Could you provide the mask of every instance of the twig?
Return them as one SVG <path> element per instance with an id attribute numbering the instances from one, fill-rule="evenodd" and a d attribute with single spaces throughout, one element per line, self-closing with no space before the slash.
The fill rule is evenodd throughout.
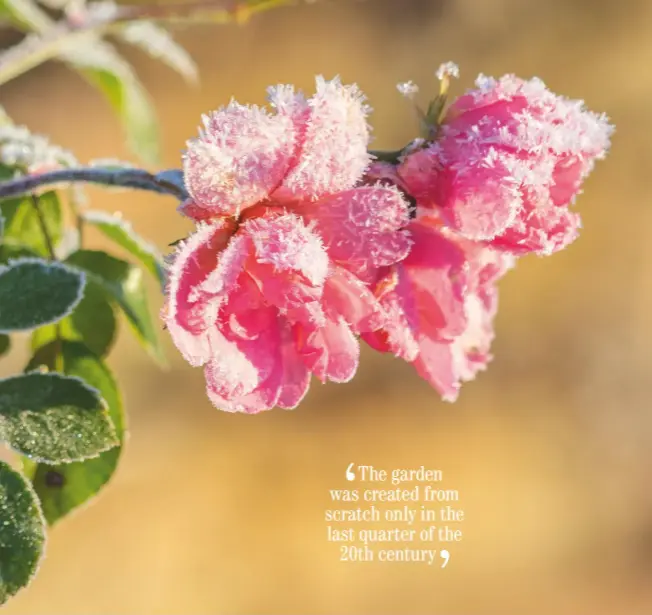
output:
<path id="1" fill-rule="evenodd" d="M 41 187 L 61 183 L 90 183 L 113 187 L 129 188 L 155 192 L 172 196 L 180 200 L 188 199 L 188 194 L 183 186 L 167 179 L 169 172 L 165 172 L 155 175 L 142 169 L 120 168 L 78 167 L 79 168 L 61 169 L 49 172 L 21 177 L 0 183 L 0 199 L 18 196 L 32 193 Z"/>
<path id="2" fill-rule="evenodd" d="M 188 3 L 134 6 L 120 6 L 108 15 L 85 14 L 81 20 L 63 19 L 46 30 L 39 27 L 39 32 L 27 35 L 24 40 L 0 56 L 0 85 L 22 74 L 47 60 L 54 58 L 86 39 L 90 42 L 98 35 L 102 35 L 127 22 L 142 20 L 182 22 L 207 21 L 224 23 L 245 21 L 254 14 L 278 6 L 290 5 L 294 0 L 265 0 L 252 4 L 230 0 L 202 0 Z"/>

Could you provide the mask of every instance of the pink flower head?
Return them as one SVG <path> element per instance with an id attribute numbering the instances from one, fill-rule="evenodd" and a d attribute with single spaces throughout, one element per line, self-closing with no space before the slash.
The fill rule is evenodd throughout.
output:
<path id="1" fill-rule="evenodd" d="M 199 224 L 196 232 L 178 246 L 170 261 L 166 302 L 162 315 L 177 347 L 192 365 L 204 367 L 209 398 L 220 409 L 253 413 L 275 407 L 294 408 L 307 392 L 311 373 L 323 381 L 345 382 L 353 376 L 358 366 L 359 347 L 356 334 L 379 329 L 386 321 L 385 311 L 365 281 L 377 278 L 376 270 L 396 264 L 409 253 L 411 241 L 407 231 L 408 205 L 397 188 L 378 184 L 356 187 L 369 163 L 367 109 L 357 88 L 317 79 L 317 92 L 309 101 L 286 85 L 269 90 L 274 112 L 233 103 L 205 118 L 199 138 L 190 142 L 184 160 L 185 181 L 191 198 L 179 209 Z"/>
<path id="2" fill-rule="evenodd" d="M 577 234 L 580 217 L 568 210 L 595 161 L 605 155 L 612 129 L 605 118 L 585 110 L 581 102 L 554 96 L 539 80 L 523 81 L 509 75 L 498 80 L 479 77 L 477 88 L 454 101 L 432 141 L 413 140 L 398 162 L 374 161 L 369 154 L 368 110 L 357 87 L 318 78 L 315 96 L 308 99 L 288 85 L 269 89 L 272 110 L 234 103 L 204 117 L 199 137 L 189 142 L 184 158 L 184 176 L 189 198 L 179 210 L 197 224 L 196 232 L 179 244 L 171 257 L 163 318 L 177 347 L 190 364 L 204 368 L 209 399 L 222 410 L 254 413 L 275 407 L 295 408 L 307 392 L 312 375 L 323 381 L 346 382 L 354 376 L 359 360 L 358 335 L 372 347 L 408 361 L 446 400 L 455 401 L 462 382 L 473 379 L 489 362 L 497 300 L 497 282 L 514 264 L 516 256 L 528 253 L 549 254 L 569 244 Z M 447 80 L 453 68 L 445 64 L 441 77 Z"/>
<path id="3" fill-rule="evenodd" d="M 491 358 L 489 350 L 493 337 L 493 320 L 497 307 L 497 290 L 495 283 L 514 263 L 513 257 L 483 245 L 459 238 L 439 226 L 434 218 L 421 218 L 412 222 L 409 228 L 415 243 L 408 257 L 384 273 L 377 282 L 377 290 L 383 306 L 391 318 L 382 330 L 362 334 L 366 342 L 379 351 L 391 352 L 413 364 L 419 374 L 441 393 L 445 401 L 456 401 L 461 382 L 473 379 L 478 371 L 484 369 Z"/>
<path id="4" fill-rule="evenodd" d="M 498 80 L 480 76 L 476 82 L 477 88 L 452 102 L 435 143 L 407 156 L 397 170 L 404 185 L 420 206 L 438 215 L 445 225 L 469 239 L 489 243 L 495 248 L 517 254 L 532 252 L 549 255 L 574 241 L 580 226 L 580 217 L 568 209 L 597 159 L 604 157 L 613 131 L 606 118 L 585 110 L 582 101 L 569 100 L 551 93 L 539 79 L 525 81 L 508 74 Z"/>

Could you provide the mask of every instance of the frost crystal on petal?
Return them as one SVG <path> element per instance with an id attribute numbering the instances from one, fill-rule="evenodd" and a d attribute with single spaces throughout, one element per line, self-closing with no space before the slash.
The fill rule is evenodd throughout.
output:
<path id="1" fill-rule="evenodd" d="M 316 93 L 308 102 L 307 112 L 302 108 L 293 115 L 298 133 L 302 135 L 296 159 L 277 194 L 278 198 L 292 198 L 313 199 L 351 188 L 360 180 L 371 159 L 367 151 L 369 139 L 369 127 L 365 118 L 371 109 L 364 103 L 364 96 L 355 85 L 343 86 L 338 78 L 328 82 L 319 76 L 316 86 Z"/>
<path id="2" fill-rule="evenodd" d="M 184 170 L 186 186 L 197 208 L 205 210 L 212 215 L 237 215 L 245 209 L 268 197 L 273 189 L 280 183 L 288 169 L 295 146 L 296 132 L 290 119 L 282 115 L 270 116 L 265 110 L 255 106 L 244 106 L 232 101 L 228 106 L 203 118 L 203 125 L 198 138 L 189 141 L 184 158 Z"/>
<path id="3" fill-rule="evenodd" d="M 595 161 L 605 156 L 613 129 L 606 117 L 586 110 L 582 101 L 570 100 L 550 92 L 539 78 L 525 81 L 508 74 L 498 80 L 480 75 L 475 88 L 453 102 L 444 120 L 435 143 L 406 157 L 399 169 L 399 174 L 407 189 L 417 200 L 419 206 L 437 213 L 449 227 L 468 239 L 490 241 L 494 247 L 517 254 L 533 252 L 543 255 L 562 249 L 576 238 L 580 218 L 567 209 L 573 202 Z"/>

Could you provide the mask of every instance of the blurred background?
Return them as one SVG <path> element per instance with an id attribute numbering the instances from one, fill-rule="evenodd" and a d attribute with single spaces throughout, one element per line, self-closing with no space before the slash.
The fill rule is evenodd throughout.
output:
<path id="1" fill-rule="evenodd" d="M 364 351 L 359 375 L 348 385 L 314 383 L 307 398 L 295 412 L 277 410 L 256 416 L 232 415 L 215 410 L 205 397 L 202 371 L 187 367 L 166 338 L 171 368 L 166 373 L 153 365 L 125 330 L 109 361 L 124 384 L 131 436 L 118 475 L 98 500 L 60 523 L 50 534 L 47 557 L 34 583 L 4 608 L 10 615 L 189 614 L 335 614 L 620 615 L 652 613 L 652 145 L 652 3 L 645 0 L 333 0 L 265 13 L 245 26 L 205 26 L 182 31 L 177 35 L 199 61 L 203 83 L 195 90 L 147 57 L 131 54 L 158 106 L 165 144 L 165 167 L 178 166 L 185 139 L 195 135 L 201 113 L 236 99 L 262 104 L 266 86 L 285 81 L 311 91 L 315 73 L 358 83 L 371 101 L 376 149 L 395 149 L 415 136 L 415 118 L 394 84 L 412 78 L 425 95 L 437 89 L 433 73 L 442 61 L 455 60 L 462 70 L 457 92 L 471 86 L 477 74 L 539 76 L 556 92 L 586 100 L 590 109 L 607 112 L 617 127 L 612 151 L 589 179 L 578 202 L 585 226 L 579 240 L 564 252 L 545 259 L 527 257 L 503 280 L 493 363 L 476 381 L 466 385 L 457 404 L 445 404 L 404 362 Z M 330 508 L 329 489 L 346 487 L 345 468 L 352 462 L 390 469 L 424 466 L 443 470 L 443 487 L 458 489 L 466 516 L 463 541 L 449 546 L 451 559 L 446 569 L 420 564 L 340 563 L 338 545 L 327 542 L 324 509 Z M 73 150 L 81 160 L 117 155 L 129 159 L 117 121 L 98 94 L 65 67 L 50 63 L 2 87 L 2 102 L 13 119 Z M 162 249 L 189 231 L 171 200 L 155 196 L 93 192 L 94 207 L 121 212 Z M 10 375 L 25 364 L 20 351 L 0 364 L 0 376 Z"/>

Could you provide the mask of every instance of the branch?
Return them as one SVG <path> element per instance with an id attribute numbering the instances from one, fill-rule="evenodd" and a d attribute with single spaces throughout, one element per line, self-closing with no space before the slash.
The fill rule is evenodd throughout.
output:
<path id="1" fill-rule="evenodd" d="M 255 2 L 248 0 L 199 0 L 188 3 L 134 6 L 116 6 L 114 10 L 106 14 L 89 12 L 65 18 L 46 30 L 27 35 L 22 41 L 4 53 L 0 55 L 0 85 L 46 61 L 54 58 L 86 39 L 92 42 L 94 36 L 105 34 L 127 22 L 144 20 L 172 22 L 195 22 L 199 21 L 216 23 L 245 22 L 254 14 L 279 6 L 291 4 L 296 0 L 259 0 Z"/>
<path id="2" fill-rule="evenodd" d="M 80 168 L 61 169 L 49 172 L 21 177 L 0 183 L 0 199 L 18 196 L 35 192 L 39 187 L 63 183 L 90 183 L 113 187 L 138 189 L 172 196 L 181 201 L 187 199 L 188 195 L 181 180 L 181 171 L 174 170 L 161 172 L 155 175 L 141 169 L 118 168 L 78 167 Z"/>

